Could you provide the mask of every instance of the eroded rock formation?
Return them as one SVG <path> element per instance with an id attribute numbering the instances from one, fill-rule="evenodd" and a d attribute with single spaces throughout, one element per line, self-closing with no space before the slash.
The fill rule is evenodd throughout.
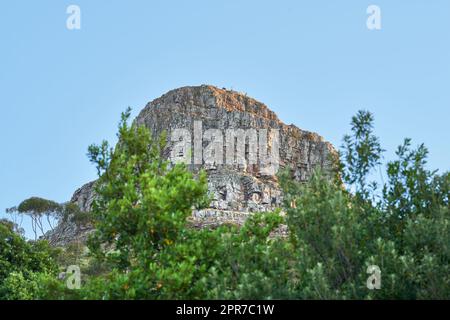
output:
<path id="1" fill-rule="evenodd" d="M 137 124 L 147 126 L 155 137 L 166 130 L 168 139 L 167 149 L 164 154 L 166 158 L 174 157 L 174 148 L 179 141 L 171 139 L 174 129 L 187 129 L 190 134 L 190 145 L 194 147 L 194 137 L 199 134 L 194 131 L 194 127 L 201 123 L 201 134 L 212 128 L 224 133 L 223 140 L 224 144 L 223 157 L 227 157 L 226 138 L 227 129 L 255 130 L 258 134 L 267 132 L 268 153 L 273 146 L 271 132 L 278 131 L 278 160 L 280 169 L 289 165 L 295 178 L 301 181 L 306 181 L 314 168 L 318 166 L 325 170 L 331 169 L 332 164 L 330 156 L 336 153 L 333 146 L 317 134 L 302 130 L 293 125 L 287 125 L 280 121 L 274 112 L 262 103 L 243 94 L 206 85 L 175 89 L 148 103 L 135 120 Z M 260 163 L 249 163 L 250 141 L 245 140 L 245 163 L 227 163 L 225 158 L 223 163 L 206 163 L 205 159 L 195 165 L 193 150 L 183 155 L 189 159 L 190 168 L 195 172 L 201 168 L 207 170 L 209 190 L 213 198 L 210 208 L 193 213 L 193 223 L 200 226 L 228 222 L 242 223 L 250 212 L 273 210 L 281 204 L 282 194 L 275 174 L 262 170 Z M 47 236 L 53 244 L 60 244 L 74 239 L 83 240 L 91 228 L 87 226 L 76 226 L 67 222 L 65 225 L 60 224 L 55 231 Z M 76 191 L 71 201 L 77 203 L 83 210 L 88 211 L 94 196 L 92 181 Z M 211 141 L 203 137 L 202 147 L 206 148 Z M 258 156 L 262 152 L 258 145 Z M 217 142 L 217 137 L 212 139 Z"/>

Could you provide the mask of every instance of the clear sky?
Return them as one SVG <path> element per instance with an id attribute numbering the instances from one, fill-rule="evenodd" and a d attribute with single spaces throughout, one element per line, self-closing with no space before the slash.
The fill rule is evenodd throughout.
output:
<path id="1" fill-rule="evenodd" d="M 17 0 L 0 3 L 0 102 L 2 118 L 0 129 L 1 148 L 0 167 L 0 216 L 8 208 L 31 196 L 40 196 L 62 202 L 69 199 L 75 189 L 96 177 L 94 167 L 86 160 L 87 145 L 104 139 L 113 140 L 120 112 L 131 105 L 134 116 L 149 101 L 174 88 L 189 85 L 209 84 L 241 91 L 267 104 L 285 123 L 293 123 L 301 128 L 317 132 L 336 145 L 340 145 L 342 135 L 349 131 L 349 119 L 360 108 L 371 110 L 376 116 L 376 130 L 390 158 L 396 146 L 406 137 L 411 137 L 415 143 L 424 142 L 430 150 L 429 166 L 446 172 L 450 166 L 450 0 L 440 0 L 267 1 L 217 0 L 164 1 L 112 0 L 30 1 Z M 72 3 L 81 8 L 81 30 L 66 29 L 67 8 Z M 373 3 L 381 8 L 381 30 L 368 30 L 366 9 Z"/>

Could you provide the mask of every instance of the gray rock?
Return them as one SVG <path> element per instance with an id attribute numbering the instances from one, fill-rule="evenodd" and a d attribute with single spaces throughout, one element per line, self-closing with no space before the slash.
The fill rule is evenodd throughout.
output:
<path id="1" fill-rule="evenodd" d="M 164 155 L 168 158 L 172 157 L 176 142 L 171 142 L 171 135 L 175 129 L 188 129 L 193 140 L 194 134 L 194 122 L 202 121 L 202 133 L 209 129 L 218 129 L 225 134 L 227 129 L 254 129 L 260 134 L 262 129 L 279 131 L 279 168 L 290 167 L 295 178 L 300 181 L 306 181 L 317 166 L 328 172 L 332 167 L 331 157 L 336 155 L 335 149 L 318 134 L 302 130 L 293 125 L 287 125 L 280 121 L 274 112 L 262 103 L 243 94 L 206 85 L 180 88 L 173 90 L 147 104 L 135 120 L 136 124 L 148 126 L 153 136 L 159 136 L 165 129 L 167 133 L 168 141 Z M 242 224 L 251 212 L 264 212 L 273 210 L 282 204 L 282 194 L 275 174 L 265 172 L 260 162 L 250 163 L 249 158 L 250 142 L 245 140 L 245 164 L 235 163 L 231 164 L 221 163 L 208 164 L 204 161 L 200 164 L 190 164 L 190 169 L 195 173 L 202 168 L 208 172 L 208 187 L 213 199 L 208 209 L 193 212 L 192 223 L 198 227 L 228 223 Z M 74 240 L 71 239 L 83 240 L 92 229 L 90 226 L 64 226 L 60 224 L 54 231 L 46 236 L 53 245 L 61 245 Z M 78 204 L 82 210 L 89 211 L 93 198 L 93 181 L 74 192 L 71 201 Z M 270 150 L 274 142 L 269 135 L 268 144 Z M 202 144 L 204 148 L 209 142 L 204 140 Z M 262 152 L 258 144 L 258 157 Z M 223 153 L 225 159 L 227 154 L 224 146 Z M 194 152 L 190 152 L 191 160 Z M 189 144 L 193 146 L 192 139 Z"/>

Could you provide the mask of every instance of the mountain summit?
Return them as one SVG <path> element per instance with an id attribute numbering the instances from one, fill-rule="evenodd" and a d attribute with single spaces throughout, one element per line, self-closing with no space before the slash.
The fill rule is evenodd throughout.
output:
<path id="1" fill-rule="evenodd" d="M 194 173 L 201 169 L 206 169 L 208 176 L 208 188 L 213 200 L 209 208 L 193 212 L 193 223 L 198 226 L 213 225 L 224 223 L 242 223 L 250 212 L 273 210 L 281 205 L 282 193 L 278 184 L 275 169 L 289 167 L 297 180 L 306 181 L 314 168 L 319 167 L 327 172 L 332 166 L 330 155 L 336 155 L 335 149 L 318 134 L 302 130 L 293 125 L 286 125 L 264 104 L 244 94 L 208 85 L 184 87 L 172 90 L 147 104 L 134 121 L 149 128 L 153 136 L 160 136 L 164 130 L 167 134 L 167 145 L 163 156 L 173 162 L 183 160 Z M 53 231 L 46 235 L 52 244 L 59 245 L 78 240 L 83 240 L 92 228 L 88 225 L 77 225 L 63 222 Z M 71 200 L 80 206 L 83 211 L 89 211 L 94 196 L 93 189 L 94 182 L 90 182 L 76 191 Z M 268 164 L 273 166 L 268 170 Z"/>

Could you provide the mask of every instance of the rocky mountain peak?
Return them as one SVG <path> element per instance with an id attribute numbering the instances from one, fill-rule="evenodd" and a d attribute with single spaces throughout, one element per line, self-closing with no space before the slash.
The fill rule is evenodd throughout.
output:
<path id="1" fill-rule="evenodd" d="M 302 130 L 293 125 L 286 125 L 264 104 L 244 94 L 208 85 L 184 87 L 172 90 L 147 104 L 135 119 L 135 123 L 147 126 L 154 136 L 159 136 L 163 131 L 167 131 L 167 148 L 164 156 L 173 161 L 179 160 L 180 154 L 194 173 L 201 169 L 206 169 L 208 176 L 208 188 L 213 200 L 209 208 L 193 212 L 193 223 L 198 226 L 225 223 L 242 223 L 250 213 L 273 210 L 281 205 L 282 195 L 276 176 L 276 170 L 268 171 L 262 160 L 268 154 L 272 156 L 271 164 L 276 163 L 276 169 L 290 167 L 293 175 L 297 180 L 306 181 L 314 168 L 319 167 L 326 171 L 332 168 L 331 155 L 337 154 L 335 149 L 318 134 Z M 88 226 L 75 226 L 67 223 L 59 226 L 55 231 L 46 235 L 50 242 L 58 245 L 78 239 L 84 240 L 85 236 L 92 229 Z M 83 210 L 89 210 L 94 197 L 92 181 L 76 191 L 71 201 L 78 204 Z M 180 148 L 180 137 L 187 148 L 194 147 L 189 150 Z M 214 161 L 205 156 L 212 150 L 214 155 Z M 240 150 L 241 156 L 234 154 Z M 256 154 L 253 158 L 252 152 Z"/>
<path id="2" fill-rule="evenodd" d="M 193 105 L 205 108 L 219 108 L 224 109 L 230 112 L 242 112 L 257 115 L 268 120 L 272 120 L 278 122 L 280 121 L 274 112 L 269 109 L 266 105 L 250 97 L 246 94 L 223 88 L 222 89 L 209 85 L 203 85 L 199 86 L 188 86 L 175 89 L 170 91 L 149 103 L 141 112 L 145 113 L 147 109 L 155 106 L 173 103 L 185 105 Z"/>

